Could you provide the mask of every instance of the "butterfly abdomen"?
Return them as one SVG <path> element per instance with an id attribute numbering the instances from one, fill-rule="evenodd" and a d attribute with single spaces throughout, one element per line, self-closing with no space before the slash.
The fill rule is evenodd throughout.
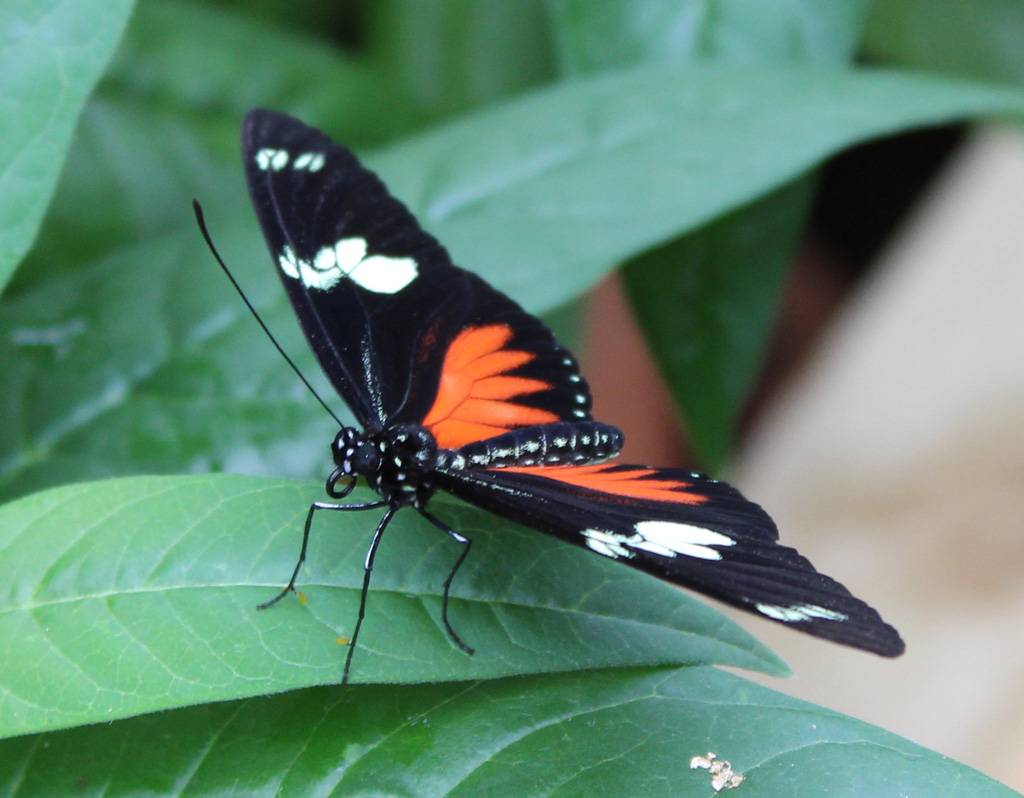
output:
<path id="1" fill-rule="evenodd" d="M 599 462 L 616 456 L 622 448 L 625 436 L 615 427 L 600 422 L 557 422 L 543 425 L 518 428 L 498 436 L 467 444 L 455 450 L 441 450 L 437 467 L 458 470 L 478 468 L 498 468 L 519 466 L 574 465 Z"/>

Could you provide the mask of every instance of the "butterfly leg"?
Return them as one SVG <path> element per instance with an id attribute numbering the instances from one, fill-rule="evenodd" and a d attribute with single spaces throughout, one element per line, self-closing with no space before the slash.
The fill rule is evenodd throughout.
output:
<path id="1" fill-rule="evenodd" d="M 433 515 L 421 508 L 417 508 L 421 515 L 464 547 L 444 583 L 442 609 L 442 619 L 446 630 L 450 638 L 461 650 L 470 655 L 474 655 L 474 650 L 462 641 L 451 626 L 448 616 L 449 595 L 452 582 L 458 570 L 466 559 L 470 551 L 472 540 L 456 532 Z"/>
<path id="2" fill-rule="evenodd" d="M 352 660 L 359 632 L 364 619 L 371 574 L 375 558 L 383 532 L 395 513 L 397 508 L 391 506 L 387 511 L 379 523 L 372 538 L 364 563 L 364 576 L 360 599 L 359 611 L 353 632 L 348 644 L 349 648 L 344 666 L 342 684 L 347 684 Z"/>
<path id="3" fill-rule="evenodd" d="M 319 510 L 361 510 L 372 509 L 385 506 L 386 502 L 378 501 L 356 504 L 340 504 L 317 501 L 310 506 L 305 523 L 300 554 L 288 584 L 280 593 L 270 600 L 257 606 L 259 610 L 266 609 L 277 603 L 289 593 L 295 591 L 295 583 L 301 568 L 307 556 L 307 549 L 311 526 L 315 512 Z"/>

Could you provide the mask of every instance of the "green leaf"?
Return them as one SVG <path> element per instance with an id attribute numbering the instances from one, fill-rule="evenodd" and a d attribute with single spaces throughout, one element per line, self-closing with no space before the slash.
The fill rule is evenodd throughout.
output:
<path id="1" fill-rule="evenodd" d="M 491 0 L 459 0 L 455 2 L 423 2 L 419 0 L 377 0 L 367 5 L 366 48 L 374 62 L 386 68 L 396 94 L 402 98 L 402 104 L 417 118 L 436 120 L 451 117 L 547 82 L 554 76 L 554 59 L 542 0 L 517 0 L 513 3 L 495 3 Z"/>
<path id="2" fill-rule="evenodd" d="M 591 74 L 613 67 L 661 64 L 685 64 L 713 60 L 738 66 L 789 63 L 847 64 L 855 49 L 868 4 L 867 0 L 841 0 L 823 3 L 818 0 L 781 0 L 760 6 L 741 0 L 549 0 L 563 70 L 570 74 Z"/>
<path id="3" fill-rule="evenodd" d="M 10 576 L 0 609 L 0 639 L 18 642 L 0 657 L 0 737 L 77 725 L 175 707 L 339 681 L 346 651 L 337 639 L 351 634 L 361 591 L 365 551 L 380 512 L 321 512 L 314 521 L 307 564 L 297 581 L 309 604 L 290 598 L 261 613 L 255 609 L 285 584 L 298 554 L 306 509 L 323 491 L 301 483 L 224 475 L 203 477 L 142 477 L 75 485 L 35 494 L 0 508 L 0 570 Z M 412 682 L 492 678 L 514 674 L 650 664 L 722 663 L 782 673 L 785 666 L 744 631 L 710 608 L 659 580 L 440 496 L 431 505 L 436 514 L 473 540 L 473 552 L 453 583 L 450 619 L 477 652 L 472 658 L 455 649 L 441 625 L 440 594 L 460 548 L 412 511 L 401 513 L 387 531 L 376 564 L 366 620 L 352 664 L 353 682 Z"/>
<path id="4" fill-rule="evenodd" d="M 261 21 L 248 12 L 228 12 L 218 8 L 179 0 L 148 0 L 139 7 L 101 89 L 107 97 L 130 98 L 132 103 L 162 110 L 173 109 L 185 119 L 203 128 L 212 118 L 228 124 L 232 144 L 236 143 L 239 121 L 253 106 L 279 108 L 329 127 L 351 147 L 373 146 L 422 125 L 426 118 L 398 97 L 398 87 L 380 64 L 284 26 Z M 252 69 L 252 52 L 259 52 L 260 69 Z"/>
<path id="5" fill-rule="evenodd" d="M 175 113 L 153 111 L 127 102 L 95 101 L 83 116 L 81 130 L 42 241 L 0 306 L 0 407 L 7 422 L 0 426 L 0 496 L 13 496 L 58 483 L 130 473 L 160 473 L 220 469 L 293 476 L 318 476 L 330 466 L 328 444 L 336 430 L 263 335 L 212 260 L 191 216 L 190 198 L 202 197 L 214 236 L 265 319 L 326 397 L 331 395 L 300 332 L 273 271 L 247 198 L 233 139 L 229 156 L 218 153 L 218 122 L 188 123 Z M 221 209 L 231 210 L 227 224 Z"/>
<path id="6" fill-rule="evenodd" d="M 864 50 L 870 55 L 882 61 L 985 80 L 1021 83 L 1024 79 L 1024 6 L 1014 0 L 975 0 L 968 4 L 954 0 L 886 0 L 872 4 L 864 39 Z"/>
<path id="7" fill-rule="evenodd" d="M 162 795 L 217 796 L 242 793 L 252 796 L 360 796 L 477 798 L 551 795 L 596 798 L 705 798 L 714 794 L 708 770 L 690 767 L 692 758 L 712 751 L 745 778 L 735 795 L 854 798 L 1011 798 L 1018 794 L 971 769 L 872 726 L 781 695 L 710 668 L 686 668 L 681 670 L 593 672 L 464 684 L 311 689 L 278 696 L 184 709 L 79 729 L 0 742 L 0 791 L 24 798 L 102 789 L 104 796 Z"/>
<path id="8" fill-rule="evenodd" d="M 544 310 L 583 290 L 616 264 L 786 184 L 841 149 L 873 137 L 970 116 L 1019 115 L 1024 109 L 1024 94 L 1015 90 L 904 73 L 761 67 L 757 69 L 651 67 L 562 84 L 483 111 L 401 143 L 368 160 L 433 233 L 449 247 L 458 263 L 469 266 L 533 310 Z"/>
<path id="9" fill-rule="evenodd" d="M 79 112 L 113 52 L 133 5 L 132 0 L 6 0 L 0 7 L 0 96 L 3 100 L 0 128 L 0 289 L 31 246 L 55 186 Z"/>

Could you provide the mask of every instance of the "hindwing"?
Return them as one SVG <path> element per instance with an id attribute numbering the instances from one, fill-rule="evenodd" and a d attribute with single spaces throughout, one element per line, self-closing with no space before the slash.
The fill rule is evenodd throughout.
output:
<path id="1" fill-rule="evenodd" d="M 776 526 L 761 508 L 724 483 L 688 471 L 605 463 L 596 465 L 465 469 L 448 469 L 436 475 L 439 486 L 470 503 L 658 577 L 811 634 L 887 656 L 902 654 L 904 646 L 896 630 L 884 622 L 875 610 L 851 594 L 842 584 L 819 572 L 795 550 L 778 544 Z"/>

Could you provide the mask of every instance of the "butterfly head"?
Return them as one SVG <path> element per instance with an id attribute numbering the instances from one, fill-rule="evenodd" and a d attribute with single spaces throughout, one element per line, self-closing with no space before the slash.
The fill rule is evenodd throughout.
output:
<path id="1" fill-rule="evenodd" d="M 361 477 L 388 502 L 395 506 L 423 506 L 435 490 L 429 474 L 436 468 L 438 457 L 437 443 L 429 431 L 417 425 L 397 425 L 375 433 L 367 434 L 356 428 L 346 427 L 339 432 L 332 446 L 332 452 L 337 468 L 328 482 L 328 492 L 334 497 L 338 492 L 335 486 L 342 478 L 349 478 L 353 485 L 355 477 Z"/>

